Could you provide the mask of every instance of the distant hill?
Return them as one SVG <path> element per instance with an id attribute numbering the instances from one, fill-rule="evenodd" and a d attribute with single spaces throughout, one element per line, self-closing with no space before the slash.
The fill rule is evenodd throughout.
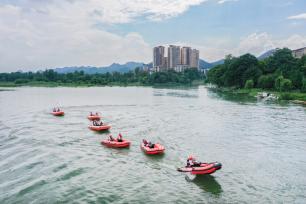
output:
<path id="1" fill-rule="evenodd" d="M 128 62 L 124 64 L 122 64 L 114 63 L 109 66 L 102 67 L 84 66 L 76 66 L 59 68 L 55 68 L 54 71 L 56 71 L 58 73 L 71 73 L 77 71 L 84 71 L 84 73 L 88 74 L 92 74 L 101 73 L 101 74 L 109 72 L 118 72 L 125 73 L 131 71 L 129 70 L 133 70 L 138 67 L 142 67 L 146 65 L 146 66 L 150 66 L 149 64 L 147 65 L 143 63 L 137 62 Z"/>
<path id="2" fill-rule="evenodd" d="M 276 51 L 276 49 L 272 49 L 264 53 L 257 57 L 259 60 L 263 60 L 273 55 Z"/>
<path id="3" fill-rule="evenodd" d="M 84 71 L 84 73 L 89 74 L 94 74 L 98 73 L 101 74 L 109 72 L 109 73 L 116 72 L 125 73 L 135 69 L 135 68 L 140 67 L 152 68 L 153 67 L 152 62 L 147 64 L 140 62 L 128 62 L 124 64 L 122 64 L 114 63 L 109 66 L 102 67 L 86 66 L 73 66 L 69 67 L 55 68 L 54 70 L 55 72 L 64 74 L 67 73 L 72 73 L 76 71 Z M 200 64 L 200 69 L 209 69 L 219 64 L 223 64 L 225 60 L 221 60 L 214 62 L 210 63 L 204 60 L 200 59 L 199 65 Z"/>
<path id="4" fill-rule="evenodd" d="M 199 62 L 200 69 L 209 69 L 217 65 L 225 63 L 224 62 L 223 58 L 222 60 L 219 60 L 215 62 L 210 63 L 204 60 L 200 59 Z"/>

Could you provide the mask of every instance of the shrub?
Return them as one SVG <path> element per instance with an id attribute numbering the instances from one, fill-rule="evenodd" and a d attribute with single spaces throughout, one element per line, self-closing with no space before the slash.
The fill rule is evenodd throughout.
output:
<path id="1" fill-rule="evenodd" d="M 280 95 L 279 99 L 284 100 L 293 100 L 294 98 L 292 94 L 288 93 L 284 93 L 280 94 Z"/>
<path id="2" fill-rule="evenodd" d="M 276 90 L 281 91 L 281 84 L 284 79 L 284 77 L 282 76 L 278 76 L 275 81 L 275 89 L 278 89 Z"/>
<path id="3" fill-rule="evenodd" d="M 272 89 L 274 86 L 274 76 L 270 74 L 271 75 L 264 75 L 260 76 L 259 80 L 258 78 L 258 83 L 257 83 L 259 88 L 268 89 Z"/>
<path id="4" fill-rule="evenodd" d="M 17 84 L 24 84 L 29 82 L 29 80 L 27 79 L 16 79 L 14 83 Z"/>
<path id="5" fill-rule="evenodd" d="M 306 78 L 304 78 L 302 82 L 302 84 L 301 91 L 305 93 L 306 93 Z"/>
<path id="6" fill-rule="evenodd" d="M 250 89 L 254 87 L 254 81 L 252 80 L 247 80 L 245 84 L 245 88 L 248 89 Z"/>
<path id="7" fill-rule="evenodd" d="M 283 79 L 281 82 L 281 90 L 284 91 L 288 91 L 292 89 L 292 81 L 288 79 Z"/>

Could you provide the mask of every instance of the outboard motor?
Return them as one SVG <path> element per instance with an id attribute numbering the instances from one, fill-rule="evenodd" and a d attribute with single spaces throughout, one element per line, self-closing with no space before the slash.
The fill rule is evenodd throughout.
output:
<path id="1" fill-rule="evenodd" d="M 222 164 L 218 162 L 215 162 L 214 165 L 214 169 L 215 167 L 217 171 L 218 170 L 222 168 Z"/>

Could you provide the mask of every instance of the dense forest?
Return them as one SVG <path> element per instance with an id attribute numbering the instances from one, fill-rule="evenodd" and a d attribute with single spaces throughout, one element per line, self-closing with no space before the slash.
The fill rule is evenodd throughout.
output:
<path id="1" fill-rule="evenodd" d="M 230 55 L 226 57 L 224 64 L 217 66 L 209 70 L 207 77 L 207 81 L 220 87 L 243 88 L 249 89 L 256 88 L 279 91 L 279 92 L 296 90 L 297 91 L 306 92 L 306 56 L 300 59 L 294 58 L 290 49 L 285 48 L 283 49 L 277 49 L 273 56 L 271 56 L 261 61 L 251 54 L 246 54 L 239 57 L 233 57 Z"/>
<path id="2" fill-rule="evenodd" d="M 13 85 L 39 85 L 43 84 L 50 85 L 94 85 L 125 85 L 134 84 L 145 85 L 164 84 L 168 83 L 179 84 L 190 84 L 196 80 L 200 80 L 204 81 L 204 74 L 200 72 L 195 68 L 187 69 L 183 72 L 178 72 L 172 71 L 151 73 L 144 71 L 140 68 L 136 68 L 135 70 L 127 73 L 121 73 L 117 72 L 102 74 L 86 74 L 82 71 L 78 72 L 64 74 L 60 74 L 51 69 L 43 71 L 35 72 L 22 72 L 4 73 L 0 73 L 0 85 L 10 84 Z"/>

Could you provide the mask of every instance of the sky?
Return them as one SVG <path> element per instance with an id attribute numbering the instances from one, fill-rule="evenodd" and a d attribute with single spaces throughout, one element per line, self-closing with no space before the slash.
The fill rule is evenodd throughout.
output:
<path id="1" fill-rule="evenodd" d="M 132 61 L 148 63 L 152 61 L 152 50 L 154 46 L 174 44 L 184 46 L 190 46 L 200 50 L 200 58 L 210 62 L 216 61 L 228 54 L 238 56 L 249 52 L 257 56 L 271 49 L 286 47 L 293 49 L 306 47 L 306 0 L 152 0 L 0 0 L 0 72 L 25 71 L 68 66 L 105 66 L 115 63 L 123 63 Z"/>

